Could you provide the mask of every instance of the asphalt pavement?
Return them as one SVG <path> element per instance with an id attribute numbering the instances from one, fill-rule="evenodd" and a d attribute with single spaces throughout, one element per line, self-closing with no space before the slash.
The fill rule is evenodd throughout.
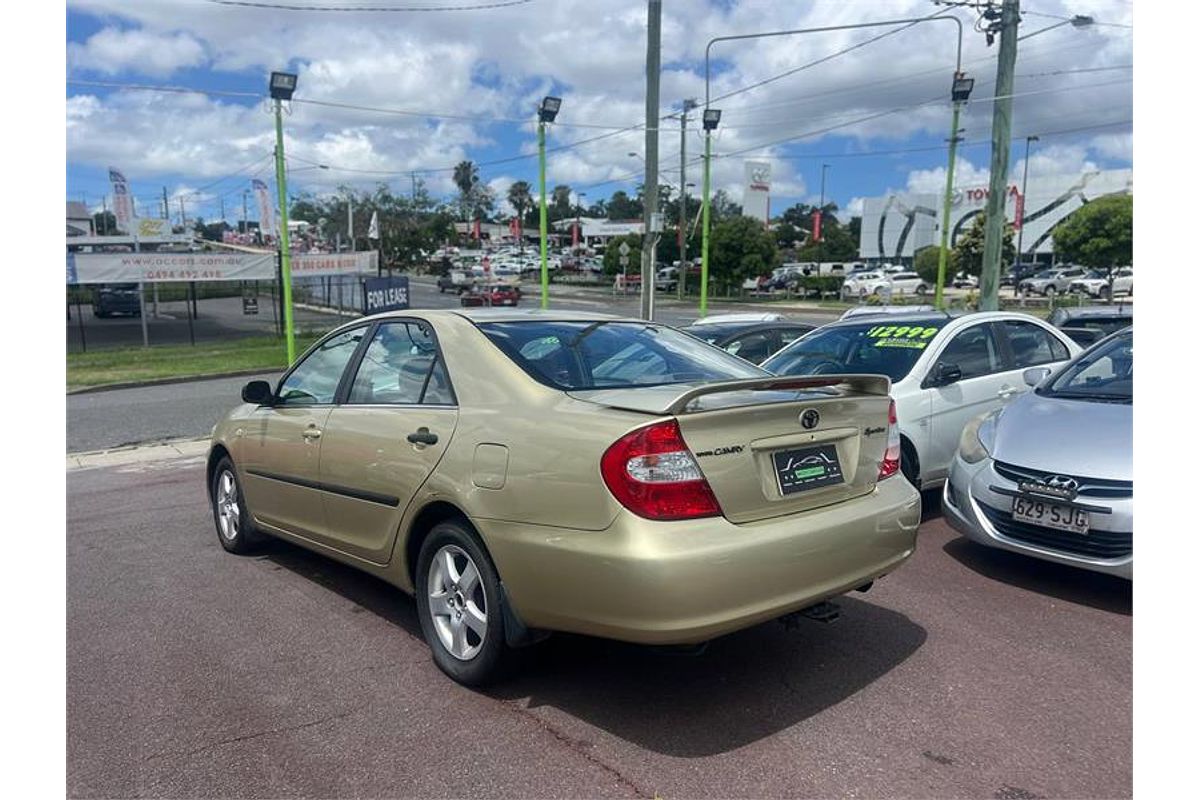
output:
<path id="1" fill-rule="evenodd" d="M 915 557 L 868 592 L 841 599 L 842 617 L 831 625 L 805 621 L 791 628 L 772 622 L 717 640 L 702 655 L 686 656 L 577 636 L 556 636 L 526 653 L 516 678 L 484 693 L 458 687 L 432 666 L 410 598 L 374 578 L 278 541 L 251 558 L 226 555 L 217 542 L 203 486 L 203 458 L 189 458 L 69 471 L 67 549 L 68 795 L 206 797 L 479 796 L 510 797 L 1122 797 L 1131 795 L 1131 586 L 1126 582 L 978 547 L 951 533 L 930 497 Z"/>

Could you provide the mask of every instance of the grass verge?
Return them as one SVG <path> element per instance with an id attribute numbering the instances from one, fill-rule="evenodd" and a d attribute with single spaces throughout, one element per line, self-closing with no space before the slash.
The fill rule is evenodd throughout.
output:
<path id="1" fill-rule="evenodd" d="M 286 366 L 286 346 L 283 339 L 274 337 L 255 337 L 200 344 L 105 349 L 67 355 L 67 390 L 177 378 L 201 377 L 245 370 L 283 370 Z M 296 334 L 296 353 L 300 353 L 318 338 L 318 334 Z"/>

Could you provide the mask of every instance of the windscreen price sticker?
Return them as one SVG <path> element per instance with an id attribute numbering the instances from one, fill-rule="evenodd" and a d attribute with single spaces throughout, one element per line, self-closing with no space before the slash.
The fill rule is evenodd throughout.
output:
<path id="1" fill-rule="evenodd" d="M 927 326 L 882 325 L 873 327 L 867 330 L 865 335 L 869 338 L 874 339 L 876 347 L 884 347 L 922 349 L 926 347 L 930 339 L 938 333 L 939 329 L 935 327 Z"/>

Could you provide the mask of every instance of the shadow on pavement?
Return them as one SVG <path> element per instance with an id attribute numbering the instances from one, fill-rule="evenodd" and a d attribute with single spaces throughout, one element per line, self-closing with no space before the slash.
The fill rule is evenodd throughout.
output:
<path id="1" fill-rule="evenodd" d="M 843 615 L 832 625 L 803 620 L 791 628 L 774 621 L 715 640 L 699 655 L 672 654 L 668 651 L 579 636 L 559 635 L 528 652 L 516 677 L 488 692 L 505 700 L 528 699 L 528 708 L 550 706 L 622 739 L 661 754 L 678 757 L 700 757 L 732 751 L 793 726 L 837 704 L 878 680 L 914 653 L 926 640 L 926 631 L 898 612 L 845 596 L 837 599 Z"/>
<path id="2" fill-rule="evenodd" d="M 1132 615 L 1132 581 L 1038 559 L 1020 554 L 979 545 L 959 536 L 943 545 L 943 551 L 961 564 L 981 575 L 1014 586 L 1116 614 Z"/>
<path id="3" fill-rule="evenodd" d="M 423 638 L 414 600 L 399 589 L 362 571 L 279 539 L 272 538 L 264 542 L 259 556 L 321 585 L 380 617 L 419 639 Z"/>
<path id="4" fill-rule="evenodd" d="M 942 495 L 942 489 L 940 488 L 921 491 L 921 524 L 933 519 L 940 519 L 942 515 L 941 501 Z"/>
<path id="5" fill-rule="evenodd" d="M 703 653 L 692 655 L 583 636 L 557 634 L 541 644 L 520 650 L 511 678 L 487 691 L 488 696 L 507 701 L 528 699 L 527 707 L 550 706 L 639 746 L 670 756 L 698 757 L 731 751 L 790 727 L 840 703 L 888 673 L 914 653 L 926 641 L 926 630 L 899 613 L 850 596 L 836 598 L 843 615 L 831 625 L 802 620 L 789 627 L 773 621 L 713 641 Z M 422 636 L 414 602 L 401 591 L 372 576 L 280 540 L 266 542 L 261 557 L 316 582 L 418 638 Z"/>

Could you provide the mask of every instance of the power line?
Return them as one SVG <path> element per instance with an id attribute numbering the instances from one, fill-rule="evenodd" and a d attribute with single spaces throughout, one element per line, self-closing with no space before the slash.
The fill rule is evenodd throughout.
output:
<path id="1" fill-rule="evenodd" d="M 533 0 L 498 0 L 494 2 L 473 5 L 447 6 L 409 6 L 405 7 L 391 6 L 314 6 L 253 2 L 249 0 L 208 0 L 208 2 L 220 5 L 279 10 L 316 12 L 367 12 L 371 13 L 384 12 L 448 12 L 498 9 L 528 4 Z"/>
<path id="2" fill-rule="evenodd" d="M 527 118 L 514 118 L 451 114 L 440 112 L 434 112 L 394 109 L 366 106 L 328 101 L 308 100 L 296 98 L 292 103 L 387 114 L 467 121 L 479 123 L 498 123 L 531 124 L 536 121 L 533 117 Z M 555 126 L 565 128 L 581 128 L 611 130 L 621 130 L 623 126 L 582 123 L 568 123 L 555 121 Z"/>
<path id="3" fill-rule="evenodd" d="M 1021 13 L 1025 15 L 1059 20 L 1071 22 L 1075 20 L 1075 17 L 1064 16 L 1053 14 L 1037 12 L 1024 9 Z M 1133 25 L 1118 23 L 1101 22 L 1093 19 L 1089 24 L 1110 27 L 1114 27 L 1133 30 Z"/>

